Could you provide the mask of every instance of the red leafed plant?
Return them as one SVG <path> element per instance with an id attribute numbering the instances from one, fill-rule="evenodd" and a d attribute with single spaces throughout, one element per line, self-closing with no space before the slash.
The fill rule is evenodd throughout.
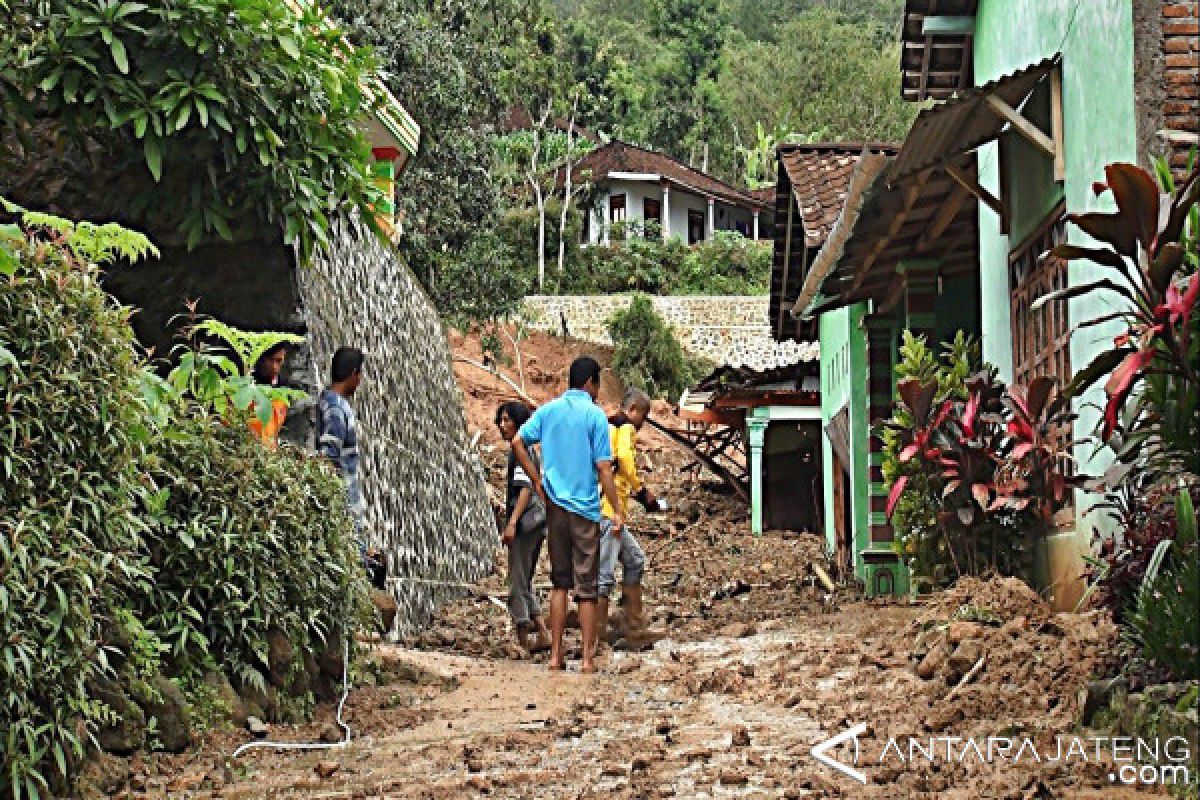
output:
<path id="1" fill-rule="evenodd" d="M 1007 574 L 1027 574 L 1032 564 L 1033 542 L 1052 529 L 1055 514 L 1069 505 L 1070 490 L 1083 480 L 1074 474 L 1073 461 L 1060 433 L 1070 421 L 1050 378 L 1038 378 L 1028 387 L 1005 387 L 996 377 L 994 369 L 985 369 L 964 381 L 964 393 L 935 402 L 938 384 L 913 378 L 898 383 L 898 412 L 887 426 L 899 449 L 898 462 L 907 468 L 892 482 L 886 510 L 890 517 L 914 480 L 934 496 L 945 550 L 957 573 L 976 573 L 991 569 Z"/>
<path id="2" fill-rule="evenodd" d="M 1077 397 L 1106 375 L 1104 408 L 1099 433 L 1101 440 L 1112 444 L 1122 459 L 1156 458 L 1195 473 L 1200 465 L 1200 424 L 1198 420 L 1197 389 L 1200 384 L 1200 315 L 1195 308 L 1200 295 L 1196 231 L 1200 198 L 1200 165 L 1193 167 L 1177 188 L 1171 185 L 1169 171 L 1159 174 L 1168 191 L 1161 191 L 1151 174 L 1131 164 L 1110 164 L 1106 169 L 1106 181 L 1093 186 L 1098 195 L 1111 192 L 1117 207 L 1115 212 L 1092 212 L 1069 215 L 1067 219 L 1101 245 L 1096 247 L 1062 243 L 1049 253 L 1063 259 L 1086 259 L 1114 274 L 1047 294 L 1032 307 L 1100 291 L 1119 297 L 1124 308 L 1078 323 L 1077 329 L 1118 321 L 1125 323 L 1125 330 L 1114 338 L 1113 347 L 1102 352 L 1065 388 L 1066 397 Z M 1133 407 L 1126 406 L 1141 382 L 1147 383 Z"/>

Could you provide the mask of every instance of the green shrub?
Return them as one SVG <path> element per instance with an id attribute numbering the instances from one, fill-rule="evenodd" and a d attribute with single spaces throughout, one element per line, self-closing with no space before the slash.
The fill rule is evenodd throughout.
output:
<path id="1" fill-rule="evenodd" d="M 298 653 L 320 653 L 327 641 L 340 639 L 347 625 L 365 610 L 365 576 L 358 563 L 353 527 L 345 508 L 345 488 L 338 474 L 319 459 L 285 446 L 274 452 L 262 447 L 243 426 L 223 425 L 203 416 L 185 417 L 174 423 L 171 434 L 160 439 L 145 465 L 147 477 L 154 487 L 147 504 L 151 522 L 146 539 L 155 580 L 135 602 L 148 627 L 169 647 L 176 674 L 194 673 L 218 665 L 243 683 L 262 688 L 267 668 L 267 632 L 273 628 L 283 633 Z"/>
<path id="2" fill-rule="evenodd" d="M 89 695 L 88 685 L 103 671 L 102 630 L 129 586 L 149 579 L 140 545 L 144 524 L 136 512 L 136 498 L 140 490 L 139 462 L 148 438 L 139 388 L 139 369 L 127 313 L 100 288 L 96 270 L 86 256 L 99 256 L 104 247 L 90 247 L 102 236 L 94 229 L 57 247 L 32 241 L 12 226 L 0 226 L 0 408 L 0 586 L 0 795 L 35 796 L 61 792 L 72 766 L 84 753 L 88 731 L 106 710 Z"/>
<path id="3" fill-rule="evenodd" d="M 608 323 L 608 331 L 614 345 L 612 366 L 619 379 L 627 386 L 642 388 L 654 397 L 676 397 L 696 378 L 696 368 L 685 356 L 678 340 L 662 318 L 655 312 L 649 298 L 643 294 L 636 294 L 628 308 L 614 314 Z"/>
<path id="4" fill-rule="evenodd" d="M 592 246 L 580 251 L 578 271 L 569 270 L 561 289 L 562 293 L 597 294 L 637 291 L 660 295 L 719 294 L 762 294 L 768 290 L 772 253 L 771 245 L 752 241 L 735 232 L 717 231 L 713 239 L 688 247 L 676 236 L 664 242 L 652 230 L 644 237 L 635 229 L 622 241 L 614 240 L 610 246 Z"/>
<path id="5" fill-rule="evenodd" d="M 535 207 L 519 207 L 505 211 L 499 218 L 496 232 L 500 240 L 506 244 L 513 260 L 521 266 L 520 275 L 532 292 L 536 290 L 538 213 Z M 557 259 L 558 255 L 561 202 L 557 197 L 547 200 L 545 227 L 546 292 L 556 291 L 565 279 L 558 272 Z M 578 275 L 581 250 L 582 215 L 575 207 L 568 215 L 565 243 L 565 272 Z"/>
<path id="6" fill-rule="evenodd" d="M 1200 680 L 1200 637 L 1197 633 L 1197 621 L 1200 617 L 1200 544 L 1197 540 L 1197 527 L 1195 509 L 1188 491 L 1181 488 L 1176 499 L 1177 536 L 1168 547 L 1159 574 L 1149 577 L 1137 593 L 1133 611 L 1127 616 L 1128 636 L 1139 646 L 1144 659 L 1167 672 L 1172 680 Z"/>
<path id="7" fill-rule="evenodd" d="M 144 238 L 115 226 L 91 226 L 25 213 L 24 226 L 0 225 L 0 476 L 0 797 L 24 798 L 66 794 L 92 734 L 123 711 L 160 702 L 168 681 L 195 688 L 202 671 L 214 667 L 260 689 L 269 666 L 269 641 L 282 635 L 292 647 L 292 673 L 298 673 L 367 613 L 368 604 L 341 477 L 321 459 L 284 448 L 274 452 L 260 445 L 244 424 L 251 412 L 235 397 L 220 417 L 207 412 L 196 395 L 151 375 L 137 355 L 128 313 L 100 288 L 96 263 L 117 255 L 132 258 L 152 249 Z M 307 695 L 311 687 L 289 674 L 280 694 Z M 185 386 L 219 384 L 222 375 L 211 369 Z"/>
<path id="8" fill-rule="evenodd" d="M 883 441 L 882 468 L 885 483 L 892 487 L 900 477 L 908 477 L 907 489 L 897 502 L 891 519 L 895 534 L 895 546 L 905 559 L 913 575 L 929 579 L 935 584 L 951 583 L 955 578 L 953 560 L 944 531 L 947 523 L 938 515 L 942 508 L 940 489 L 919 460 L 900 461 L 900 453 L 905 444 L 902 432 L 916 426 L 918 422 L 904 403 L 897 403 L 891 419 L 879 429 Z M 959 332 L 953 342 L 946 345 L 940 359 L 924 338 L 905 330 L 902 335 L 896 372 L 896 382 L 912 379 L 938 387 L 932 402 L 936 406 L 947 400 L 965 400 L 967 396 L 966 380 L 980 367 L 979 343 Z"/>
<path id="9" fill-rule="evenodd" d="M 712 239 L 691 249 L 684 260 L 682 271 L 675 278 L 673 294 L 751 295 L 768 293 L 773 251 L 771 243 L 756 242 L 732 231 L 716 231 Z"/>

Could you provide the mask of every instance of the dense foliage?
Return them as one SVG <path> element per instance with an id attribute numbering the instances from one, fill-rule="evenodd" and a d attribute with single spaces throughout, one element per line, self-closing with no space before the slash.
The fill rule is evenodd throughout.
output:
<path id="1" fill-rule="evenodd" d="M 101 628 L 132 589 L 151 579 L 141 546 L 146 524 L 135 508 L 141 491 L 139 461 L 150 437 L 141 409 L 138 369 L 127 311 L 104 295 L 88 262 L 120 251 L 132 255 L 150 250 L 146 240 L 92 230 L 57 247 L 36 243 L 13 225 L 0 227 L 0 407 L 0 534 L 0 795 L 35 796 L 62 791 L 71 766 L 83 756 L 88 732 L 107 712 L 88 691 L 91 683 L 104 669 Z"/>
<path id="2" fill-rule="evenodd" d="M 563 38 L 559 48 L 570 67 L 570 80 L 602 98 L 586 106 L 582 124 L 625 139 L 645 144 L 701 166 L 707 149 L 709 170 L 729 180 L 741 180 L 757 143 L 758 126 L 778 140 L 793 135 L 806 140 L 900 140 L 918 109 L 900 98 L 897 36 L 903 3 L 898 0 L 754 0 L 654 0 L 647 2 L 592 0 L 555 0 Z"/>
<path id="3" fill-rule="evenodd" d="M 510 52 L 519 45 L 524 13 L 521 0 L 500 0 L 487 4 L 456 0 L 337 0 L 329 5 L 354 40 L 373 47 L 390 88 L 423 127 L 420 151 L 410 162 L 398 185 L 397 208 L 405 233 L 397 244 L 401 254 L 444 313 L 484 320 L 506 313 L 521 295 L 505 277 L 511 270 L 512 252 L 493 234 L 500 203 L 490 121 L 499 118 L 508 102 Z"/>
<path id="4" fill-rule="evenodd" d="M 950 350 L 945 368 L 932 368 L 923 342 L 905 331 L 901 369 L 916 375 L 898 380 L 896 413 L 885 425 L 885 473 L 891 485 L 886 511 L 891 517 L 906 494 L 919 494 L 909 509 L 921 512 L 902 519 L 906 526 L 898 528 L 900 547 L 914 551 L 914 566 L 929 568 L 925 576 L 936 581 L 989 571 L 1032 577 L 1034 548 L 1039 538 L 1054 529 L 1059 512 L 1067 512 L 1072 488 L 1082 483 L 1065 442 L 1058 432 L 1072 420 L 1051 378 L 1037 378 L 1027 387 L 1000 383 L 993 368 L 983 368 L 963 381 L 961 374 L 971 361 L 970 346 L 961 337 Z"/>
<path id="5" fill-rule="evenodd" d="M 1175 500 L 1176 535 L 1170 548 L 1166 550 L 1158 574 L 1145 582 L 1136 593 L 1128 621 L 1130 639 L 1139 647 L 1144 658 L 1173 680 L 1200 680 L 1200 640 L 1197 635 L 1196 624 L 1200 616 L 1200 544 L 1197 537 L 1197 520 L 1192 497 L 1187 489 L 1181 489 Z"/>
<path id="6" fill-rule="evenodd" d="M 686 357 L 678 340 L 664 320 L 654 309 L 648 296 L 636 293 L 629 307 L 614 314 L 608 323 L 608 331 L 614 346 L 612 368 L 624 386 L 641 388 L 652 396 L 675 398 L 697 378 L 699 366 Z"/>
<path id="7" fill-rule="evenodd" d="M 580 294 L 638 291 L 662 295 L 713 294 L 750 295 L 767 293 L 772 252 L 771 243 L 755 242 L 735 232 L 718 231 L 712 239 L 690 247 L 683 244 L 677 236 L 664 243 L 656 230 L 649 230 L 644 237 L 641 230 L 631 230 L 631 235 L 608 246 L 592 246 L 580 251 L 578 268 L 567 273 L 562 290 Z"/>
<path id="8" fill-rule="evenodd" d="M 322 652 L 327 641 L 340 641 L 348 622 L 361 614 L 365 589 L 345 505 L 345 488 L 331 471 L 314 458 L 285 447 L 276 452 L 262 446 L 240 426 L 221 425 L 202 415 L 179 418 L 142 464 L 152 488 L 144 499 L 145 549 L 155 579 L 135 601 L 135 608 L 146 626 L 169 648 L 177 670 L 198 673 L 219 666 L 239 684 L 264 687 L 269 670 L 268 633 L 277 629 L 298 652 Z"/>
<path id="9" fill-rule="evenodd" d="M 110 176 L 141 168 L 144 178 L 132 183 L 132 196 L 122 199 L 130 220 L 164 230 L 175 226 L 192 245 L 209 235 L 232 236 L 237 225 L 277 224 L 287 241 L 297 241 L 305 253 L 326 240 L 329 216 L 346 207 L 365 209 L 377 194 L 369 173 L 369 148 L 359 123 L 371 108 L 360 86 L 371 77 L 369 54 L 346 45 L 335 30 L 324 28 L 318 11 L 297 12 L 283 0 L 181 0 L 167 4 L 96 0 L 10 0 L 9 33 L 17 43 L 0 69 L 0 119 L 23 134 L 35 123 L 50 123 L 52 138 L 92 142 L 102 146 Z M 125 182 L 116 182 L 112 191 L 126 190 Z"/>
<path id="10" fill-rule="evenodd" d="M 1105 399 L 1095 438 L 1107 444 L 1116 463 L 1094 487 L 1109 493 L 1100 507 L 1114 520 L 1118 535 L 1102 537 L 1096 571 L 1100 600 L 1128 623 L 1128 635 L 1147 662 L 1177 678 L 1196 678 L 1198 649 L 1195 621 L 1200 613 L 1195 512 L 1200 470 L 1200 314 L 1194 313 L 1200 296 L 1200 166 L 1194 162 L 1178 187 L 1163 164 L 1158 165 L 1158 180 L 1133 164 L 1111 164 L 1095 189 L 1098 195 L 1111 193 L 1116 209 L 1068 216 L 1097 246 L 1059 245 L 1052 254 L 1067 259 L 1086 259 L 1109 273 L 1096 280 L 1048 295 L 1038 303 L 1049 303 L 1099 291 L 1117 300 L 1116 310 L 1080 323 L 1081 328 L 1117 323 L 1124 329 L 1073 380 L 1066 393 L 1078 398 L 1103 378 Z"/>
<path id="11" fill-rule="evenodd" d="M 100 288 L 98 264 L 117 256 L 134 259 L 153 250 L 146 239 L 116 226 L 95 226 L 26 213 L 19 224 L 0 225 L 0 401 L 6 408 L 0 427 L 0 740 L 0 796 L 29 797 L 64 794 L 94 735 L 134 713 L 152 723 L 165 690 L 196 687 L 203 672 L 223 669 L 240 686 L 260 689 L 269 681 L 280 695 L 310 691 L 313 660 L 363 611 L 364 586 L 340 477 L 314 456 L 262 447 L 246 428 L 253 396 L 237 397 L 239 373 L 205 372 L 218 357 L 184 368 L 190 380 L 162 380 L 147 370 L 136 351 L 126 310 Z M 295 658 L 282 675 L 271 641 L 287 641 Z"/>

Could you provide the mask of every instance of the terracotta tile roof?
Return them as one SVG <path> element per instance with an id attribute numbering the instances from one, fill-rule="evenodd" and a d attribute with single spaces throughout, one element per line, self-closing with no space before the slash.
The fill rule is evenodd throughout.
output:
<path id="1" fill-rule="evenodd" d="M 520 106 L 511 106 L 499 121 L 497 128 L 501 133 L 510 133 L 518 131 L 530 130 L 534 127 L 535 123 L 528 110 Z M 547 121 L 550 128 L 565 134 L 569 129 L 573 129 L 576 136 L 584 138 L 598 144 L 602 141 L 596 133 L 576 123 L 571 127 L 570 120 L 560 117 L 556 117 Z"/>
<path id="2" fill-rule="evenodd" d="M 851 174 L 864 148 L 877 152 L 895 153 L 897 148 L 893 145 L 870 143 L 838 143 L 834 144 L 797 144 L 781 145 L 778 149 L 780 160 L 790 180 L 804 228 L 806 243 L 809 247 L 817 248 L 826 240 L 843 207 Z"/>
<path id="3" fill-rule="evenodd" d="M 767 204 L 744 191 L 736 188 L 712 176 L 688 166 L 669 156 L 617 140 L 613 140 L 597 148 L 580 160 L 575 172 L 577 177 L 585 171 L 589 171 L 592 182 L 604 181 L 612 172 L 656 174 L 674 186 L 705 196 L 711 196 L 731 204 L 747 208 L 766 209 Z"/>
<path id="4" fill-rule="evenodd" d="M 759 201 L 771 207 L 775 206 L 776 192 L 776 188 L 774 184 L 757 189 L 748 190 L 747 194 Z"/>

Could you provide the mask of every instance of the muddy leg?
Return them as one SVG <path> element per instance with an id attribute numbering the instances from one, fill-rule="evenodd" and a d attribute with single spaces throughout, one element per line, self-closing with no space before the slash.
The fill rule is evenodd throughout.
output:
<path id="1" fill-rule="evenodd" d="M 563 641 L 566 621 L 567 601 L 567 589 L 556 589 L 551 590 L 550 602 L 551 654 L 548 666 L 552 669 L 560 670 L 565 668 L 565 662 L 563 654 Z"/>
<path id="2" fill-rule="evenodd" d="M 594 660 L 593 661 L 596 638 L 596 600 L 581 600 L 577 601 L 583 645 L 583 653 L 581 667 L 581 671 L 585 673 L 591 673 L 595 671 Z"/>

